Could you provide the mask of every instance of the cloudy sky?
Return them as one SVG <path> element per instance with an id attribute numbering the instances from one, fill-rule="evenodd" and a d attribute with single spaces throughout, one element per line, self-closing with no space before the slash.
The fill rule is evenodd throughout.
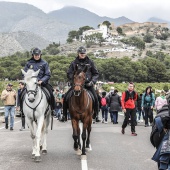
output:
<path id="1" fill-rule="evenodd" d="M 105 16 L 115 18 L 119 17 L 124 16 L 132 20 L 139 22 L 147 21 L 150 17 L 156 17 L 161 19 L 168 20 L 170 21 L 170 0 L 99 0 L 49 0 L 4 0 L 2 1 L 19 2 L 31 4 L 41 9 L 46 13 L 55 10 L 59 9 L 65 6 L 76 6 L 84 8 L 90 11 L 95 13 L 100 16 Z"/>

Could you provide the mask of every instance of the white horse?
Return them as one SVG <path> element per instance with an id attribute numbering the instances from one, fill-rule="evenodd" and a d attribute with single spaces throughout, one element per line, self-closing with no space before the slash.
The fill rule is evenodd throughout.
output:
<path id="1" fill-rule="evenodd" d="M 30 69 L 26 72 L 25 71 L 21 69 L 22 72 L 24 76 L 24 81 L 26 85 L 26 93 L 25 98 L 23 102 L 23 111 L 25 115 L 26 121 L 31 133 L 31 137 L 33 141 L 33 145 L 32 158 L 33 159 L 37 162 L 41 161 L 40 151 L 40 147 L 42 147 L 42 154 L 46 154 L 47 152 L 46 135 L 48 132 L 48 127 L 50 123 L 50 116 L 51 110 L 45 95 L 41 88 L 37 83 L 37 77 L 40 70 L 39 70 L 35 72 L 34 70 Z"/>

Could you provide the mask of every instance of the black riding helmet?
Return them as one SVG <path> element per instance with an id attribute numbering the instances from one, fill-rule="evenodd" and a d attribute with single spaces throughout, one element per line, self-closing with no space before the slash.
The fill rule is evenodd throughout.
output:
<path id="1" fill-rule="evenodd" d="M 35 55 L 42 55 L 41 50 L 38 48 L 34 48 L 32 52 L 32 56 Z"/>
<path id="2" fill-rule="evenodd" d="M 78 48 L 77 53 L 85 54 L 86 53 L 86 49 L 82 46 Z"/>

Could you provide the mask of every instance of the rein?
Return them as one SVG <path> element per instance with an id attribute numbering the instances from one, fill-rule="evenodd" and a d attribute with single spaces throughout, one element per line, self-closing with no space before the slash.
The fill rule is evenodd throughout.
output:
<path id="1" fill-rule="evenodd" d="M 42 90 L 41 91 L 41 98 L 39 102 L 35 108 L 34 106 L 34 108 L 28 105 L 26 101 L 25 99 L 25 101 L 26 105 L 31 109 L 33 110 L 33 120 L 36 121 L 35 117 L 35 113 L 36 109 L 39 105 L 41 102 L 43 97 Z"/>

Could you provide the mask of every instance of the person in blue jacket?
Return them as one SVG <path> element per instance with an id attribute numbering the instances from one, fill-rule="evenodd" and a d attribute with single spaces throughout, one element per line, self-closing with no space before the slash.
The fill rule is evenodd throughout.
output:
<path id="1" fill-rule="evenodd" d="M 54 111 L 55 107 L 55 101 L 54 97 L 53 92 L 54 91 L 52 86 L 49 83 L 49 79 L 50 81 L 51 74 L 49 66 L 47 62 L 41 58 L 42 54 L 40 49 L 38 48 L 34 48 L 32 52 L 32 58 L 28 60 L 25 66 L 24 71 L 28 72 L 26 71 L 31 68 L 32 69 L 35 71 L 39 70 L 40 69 L 39 73 L 37 79 L 38 77 L 38 84 L 45 87 L 49 92 L 51 97 L 50 102 L 52 111 Z"/>
<path id="2" fill-rule="evenodd" d="M 150 86 L 148 86 L 142 96 L 141 107 L 143 111 L 144 109 L 145 115 L 145 127 L 148 127 L 149 126 L 148 119 L 149 117 L 150 123 L 151 126 L 153 122 L 153 109 L 155 102 L 155 97 L 153 92 L 152 91 L 152 87 Z"/>

